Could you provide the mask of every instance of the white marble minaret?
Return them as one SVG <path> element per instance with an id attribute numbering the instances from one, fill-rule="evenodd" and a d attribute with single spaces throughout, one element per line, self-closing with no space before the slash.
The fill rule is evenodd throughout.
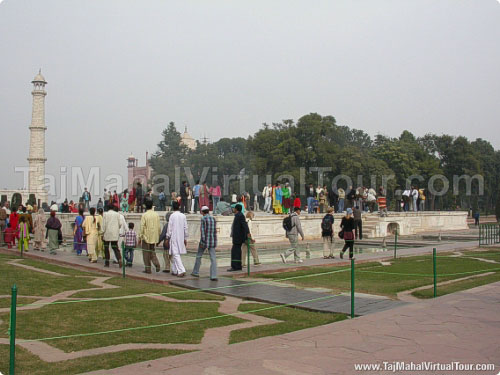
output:
<path id="1" fill-rule="evenodd" d="M 33 86 L 32 96 L 33 94 L 32 119 L 30 128 L 29 163 L 29 172 L 28 191 L 35 194 L 37 199 L 43 202 L 47 202 L 47 192 L 43 189 L 45 172 L 45 164 L 46 160 L 45 153 L 45 133 L 46 129 L 45 122 L 45 98 L 46 94 L 45 87 L 47 83 L 40 70 L 32 82 Z"/>

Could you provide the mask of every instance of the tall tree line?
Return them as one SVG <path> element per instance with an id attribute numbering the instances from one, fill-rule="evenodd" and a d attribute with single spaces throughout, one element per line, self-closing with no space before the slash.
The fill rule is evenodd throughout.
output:
<path id="1" fill-rule="evenodd" d="M 449 182 L 449 188 L 444 195 L 428 193 L 428 209 L 471 209 L 492 213 L 500 193 L 500 151 L 494 149 L 488 141 L 479 138 L 472 141 L 462 136 L 428 134 L 419 138 L 408 131 L 403 131 L 399 137 L 389 137 L 379 134 L 373 138 L 363 131 L 336 124 L 334 116 L 322 116 L 316 113 L 311 113 L 301 117 L 297 122 L 289 119 L 270 124 L 264 123 L 261 129 L 247 138 L 223 138 L 213 143 L 199 144 L 194 151 L 180 144 L 181 136 L 172 121 L 164 131 L 156 153 L 151 157 L 151 164 L 155 175 L 168 175 L 172 182 L 176 172 L 180 179 L 194 182 L 203 178 L 210 184 L 217 179 L 220 184 L 228 183 L 230 192 L 238 188 L 241 176 L 260 176 L 256 184 L 260 190 L 266 182 L 282 179 L 294 180 L 296 192 L 300 192 L 301 177 L 306 183 L 318 184 L 318 167 L 323 168 L 324 184 L 330 187 L 335 176 L 349 176 L 354 187 L 360 185 L 377 187 L 382 184 L 382 176 L 394 176 L 387 181 L 389 200 L 396 186 L 406 187 L 407 179 L 412 178 L 412 184 L 427 188 L 431 178 L 442 174 Z M 433 187 L 439 192 L 446 186 L 442 177 L 434 178 Z M 464 175 L 474 177 L 468 193 Z M 252 191 L 256 182 L 246 180 L 246 190 Z M 346 179 L 338 179 L 338 186 L 348 188 Z M 478 176 L 482 176 L 484 184 L 481 192 Z M 454 188 L 454 182 L 458 178 L 458 190 Z M 189 167 L 187 174 L 185 167 Z"/>

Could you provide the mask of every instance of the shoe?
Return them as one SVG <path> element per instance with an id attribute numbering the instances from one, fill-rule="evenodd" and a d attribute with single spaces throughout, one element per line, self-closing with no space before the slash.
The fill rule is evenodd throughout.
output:
<path id="1" fill-rule="evenodd" d="M 262 264 L 259 262 L 258 263 L 254 263 L 254 266 L 258 266 Z"/>
<path id="2" fill-rule="evenodd" d="M 236 270 L 232 268 L 230 268 L 226 270 L 228 271 L 226 272 L 235 272 Z"/>
<path id="3" fill-rule="evenodd" d="M 335 256 L 331 255 L 327 258 L 334 259 L 335 259 Z"/>
<path id="4" fill-rule="evenodd" d="M 179 274 L 175 273 L 171 273 L 172 276 L 177 276 Z"/>
<path id="5" fill-rule="evenodd" d="M 283 263 L 286 263 L 286 259 L 284 255 L 284 254 L 281 253 L 280 256 Z"/>
<path id="6" fill-rule="evenodd" d="M 329 257 L 327 256 L 323 256 L 323 259 L 329 259 Z"/>
<path id="7" fill-rule="evenodd" d="M 181 273 L 177 275 L 179 278 L 183 278 L 185 276 L 185 272 L 184 272 L 182 273 Z"/>
<path id="8" fill-rule="evenodd" d="M 160 266 L 156 266 L 156 272 L 160 272 L 160 268 L 161 270 Z"/>
<path id="9" fill-rule="evenodd" d="M 340 252 L 339 257 L 340 255 L 340 259 L 343 259 L 343 252 Z"/>
<path id="10" fill-rule="evenodd" d="M 353 257 L 348 258 L 351 260 L 355 260 L 357 258 Z"/>
<path id="11" fill-rule="evenodd" d="M 93 260 L 93 261 L 90 262 L 92 263 L 97 263 L 97 260 Z"/>
<path id="12" fill-rule="evenodd" d="M 114 264 L 118 264 L 118 261 L 114 260 L 113 263 Z M 79 255 L 79 254 L 78 253 L 78 255 Z"/>
<path id="13" fill-rule="evenodd" d="M 303 263 L 303 260 L 301 259 L 297 260 L 296 259 L 295 263 Z"/>
<path id="14" fill-rule="evenodd" d="M 211 281 L 218 281 L 218 278 L 210 278 Z"/>
<path id="15" fill-rule="evenodd" d="M 197 274 L 191 273 L 191 276 L 199 278 L 199 275 Z"/>
<path id="16" fill-rule="evenodd" d="M 164 270 L 161 272 L 166 273 L 170 273 L 170 270 Z"/>

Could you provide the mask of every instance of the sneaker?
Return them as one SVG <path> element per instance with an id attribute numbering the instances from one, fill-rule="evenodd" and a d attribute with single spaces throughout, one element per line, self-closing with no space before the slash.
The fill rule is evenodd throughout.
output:
<path id="1" fill-rule="evenodd" d="M 284 255 L 284 254 L 281 253 L 280 256 L 283 263 L 286 263 L 286 259 Z"/>
<path id="2" fill-rule="evenodd" d="M 199 275 L 197 274 L 191 273 L 191 276 L 199 278 Z"/>

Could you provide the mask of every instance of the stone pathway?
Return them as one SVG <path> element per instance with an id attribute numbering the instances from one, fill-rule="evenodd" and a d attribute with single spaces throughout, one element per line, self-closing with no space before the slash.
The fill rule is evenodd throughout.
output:
<path id="1" fill-rule="evenodd" d="M 371 373 L 384 374 L 405 373 L 400 371 L 382 371 L 364 372 L 354 369 L 355 364 L 380 364 L 384 361 L 391 363 L 398 361 L 418 363 L 425 361 L 440 363 L 459 362 L 463 363 L 496 364 L 496 370 L 479 372 L 485 375 L 498 374 L 500 362 L 499 340 L 500 334 L 500 320 L 497 313 L 500 302 L 500 282 L 413 304 L 406 305 L 393 309 L 331 324 L 290 333 L 222 347 L 134 364 L 114 369 L 91 372 L 85 375 L 133 375 L 137 374 L 160 375 L 255 375 L 302 375 L 306 374 L 317 375 L 337 374 L 341 375 Z M 439 372 L 439 374 L 458 374 L 454 372 Z"/>
<path id="2" fill-rule="evenodd" d="M 201 278 L 200 279 L 184 280 L 175 280 L 170 284 L 190 289 L 212 289 L 210 292 L 227 296 L 232 296 L 261 302 L 265 302 L 275 304 L 296 304 L 296 307 L 315 311 L 350 314 L 351 300 L 349 295 L 335 295 L 310 290 L 298 289 L 294 287 L 288 287 L 245 281 L 237 279 L 220 278 L 217 282 L 209 279 Z M 363 315 L 393 308 L 405 304 L 405 302 L 393 300 L 385 297 L 377 296 L 371 298 L 366 295 L 355 297 L 355 315 Z"/>

